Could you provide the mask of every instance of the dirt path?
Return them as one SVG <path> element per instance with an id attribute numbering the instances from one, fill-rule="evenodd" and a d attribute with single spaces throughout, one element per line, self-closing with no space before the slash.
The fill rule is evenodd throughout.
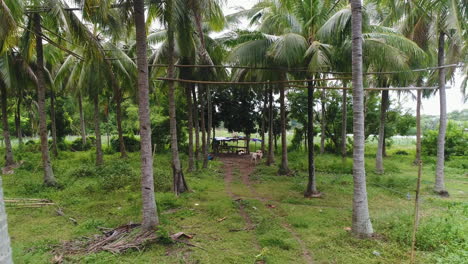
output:
<path id="1" fill-rule="evenodd" d="M 287 230 L 295 239 L 301 247 L 303 257 L 306 263 L 313 263 L 312 255 L 308 250 L 304 242 L 299 235 L 283 218 L 288 214 L 276 206 L 272 206 L 272 201 L 260 195 L 251 184 L 250 176 L 256 168 L 247 155 L 241 156 L 225 154 L 218 157 L 223 163 L 225 185 L 227 193 L 234 199 L 240 199 L 240 197 L 236 196 L 232 191 L 231 185 L 233 180 L 233 171 L 236 167 L 240 171 L 242 183 L 248 187 L 254 199 L 261 201 L 272 213 L 278 217 L 283 228 Z M 251 220 L 249 216 L 245 211 L 241 203 L 240 204 L 240 213 L 247 224 L 247 228 L 254 228 Z M 261 249 L 257 241 L 256 248 Z"/>

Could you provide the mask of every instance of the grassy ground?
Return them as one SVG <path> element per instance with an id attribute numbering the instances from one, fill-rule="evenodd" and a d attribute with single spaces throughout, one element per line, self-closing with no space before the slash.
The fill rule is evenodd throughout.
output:
<path id="1" fill-rule="evenodd" d="M 379 239 L 361 240 L 353 238 L 344 228 L 351 226 L 352 182 L 352 163 L 350 157 L 345 161 L 331 154 L 318 155 L 316 160 L 318 187 L 324 194 L 322 199 L 304 199 L 302 195 L 306 182 L 306 153 L 299 151 L 289 152 L 290 167 L 297 173 L 292 177 L 276 176 L 277 168 L 259 165 L 251 176 L 251 188 L 246 188 L 239 168 L 235 169 L 230 188 L 235 195 L 243 198 L 242 205 L 256 229 L 236 232 L 230 231 L 245 228 L 245 220 L 239 213 L 239 202 L 234 202 L 227 192 L 220 160 L 211 162 L 208 169 L 185 175 L 192 191 L 177 198 L 170 192 L 171 178 L 169 154 L 160 154 L 155 157 L 155 177 L 158 202 L 162 224 L 159 235 L 183 231 L 195 236 L 190 242 L 200 247 L 196 248 L 180 244 L 156 244 L 148 246 L 144 251 L 131 251 L 119 256 L 105 252 L 89 255 L 66 256 L 67 263 L 252 263 L 260 259 L 268 263 L 305 263 L 298 239 L 302 240 L 316 263 L 400 263 L 408 261 L 414 201 L 408 199 L 408 193 L 413 197 L 417 169 L 411 164 L 415 153 L 410 145 L 404 144 L 392 147 L 385 161 L 385 175 L 373 174 L 375 146 L 371 143 L 367 149 L 366 161 L 371 218 Z M 12 239 L 15 263 L 50 263 L 53 256 L 51 250 L 61 242 L 99 233 L 98 227 L 116 227 L 123 224 L 140 221 L 139 168 L 139 155 L 133 152 L 127 160 L 120 160 L 117 153 L 105 156 L 106 165 L 100 168 L 94 167 L 94 152 L 63 152 L 53 162 L 55 173 L 61 185 L 60 189 L 42 187 L 39 153 L 25 151 L 16 155 L 26 163 L 14 174 L 3 176 L 5 194 L 7 198 L 45 198 L 53 200 L 63 211 L 66 217 L 57 215 L 54 207 L 22 209 L 7 207 L 10 234 Z M 446 182 L 451 197 L 442 199 L 433 195 L 431 191 L 435 166 L 434 158 L 430 157 L 424 159 L 422 188 L 423 194 L 421 227 L 418 236 L 418 263 L 463 263 L 468 256 L 468 207 L 467 200 L 468 186 L 466 158 L 447 161 Z M 73 224 L 67 217 L 76 218 L 78 225 Z M 410 155 L 397 155 L 403 151 Z M 299 237 L 294 237 L 291 230 Z"/>

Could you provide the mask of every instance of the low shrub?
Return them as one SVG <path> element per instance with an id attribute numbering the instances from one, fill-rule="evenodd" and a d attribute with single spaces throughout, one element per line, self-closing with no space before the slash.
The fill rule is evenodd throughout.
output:
<path id="1" fill-rule="evenodd" d="M 448 159 L 452 156 L 464 156 L 468 155 L 468 133 L 464 133 L 464 127 L 450 120 L 447 125 L 446 135 L 445 150 L 445 158 Z M 437 148 L 438 130 L 428 130 L 424 135 L 422 142 L 422 148 L 424 152 L 428 155 L 437 156 Z"/>
<path id="2" fill-rule="evenodd" d="M 125 146 L 125 150 L 129 152 L 136 152 L 140 150 L 140 140 L 135 137 L 136 136 L 130 135 L 124 135 L 123 138 Z M 120 151 L 120 142 L 118 137 L 113 137 L 111 140 L 111 147 L 113 151 L 118 152 Z"/>
<path id="3" fill-rule="evenodd" d="M 78 138 L 73 141 L 72 142 L 70 148 L 73 151 L 85 151 L 90 150 L 94 145 L 95 147 L 95 138 L 93 137 L 87 137 L 86 144 L 83 144 L 81 137 L 79 138 Z"/>

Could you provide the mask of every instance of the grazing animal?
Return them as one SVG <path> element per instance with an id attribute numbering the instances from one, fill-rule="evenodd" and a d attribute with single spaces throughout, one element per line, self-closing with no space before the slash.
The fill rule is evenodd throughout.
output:
<path id="1" fill-rule="evenodd" d="M 257 161 L 258 161 L 262 159 L 263 155 L 264 154 L 260 151 L 262 150 L 256 152 L 250 153 L 251 157 L 251 161 L 255 163 L 256 165 Z"/>

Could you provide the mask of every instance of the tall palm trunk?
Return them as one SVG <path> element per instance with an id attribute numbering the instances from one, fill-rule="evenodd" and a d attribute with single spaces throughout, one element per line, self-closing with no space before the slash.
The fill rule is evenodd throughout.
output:
<path id="1" fill-rule="evenodd" d="M 148 64 L 147 59 L 147 43 L 145 19 L 144 0 L 134 0 L 134 11 L 136 34 L 137 66 L 138 70 L 138 84 L 139 106 L 140 135 L 141 143 L 141 165 L 142 177 L 141 184 L 143 209 L 142 210 L 143 215 L 142 222 L 142 228 L 145 230 L 152 230 L 155 226 L 159 224 L 155 199 L 153 171 L 153 160 L 151 148 L 151 126 L 150 119 L 149 96 Z"/>
<path id="2" fill-rule="evenodd" d="M 323 154 L 325 151 L 325 128 L 326 124 L 325 115 L 325 110 L 326 90 L 324 89 L 322 89 L 321 98 L 321 133 L 320 150 L 320 154 Z"/>
<path id="3" fill-rule="evenodd" d="M 341 152 L 342 158 L 346 158 L 347 152 L 346 145 L 347 147 L 347 90 L 343 88 L 342 97 L 342 125 L 341 130 L 342 128 L 341 135 Z M 346 83 L 344 85 L 346 88 Z"/>
<path id="4" fill-rule="evenodd" d="M 261 119 L 261 149 L 262 153 L 265 153 L 265 142 L 266 124 L 267 106 L 267 90 L 266 85 L 263 90 L 264 97 L 263 104 Z"/>
<path id="5" fill-rule="evenodd" d="M 121 105 L 122 101 L 122 93 L 121 89 L 117 84 L 115 87 L 115 95 L 116 109 L 116 113 L 117 129 L 119 141 L 119 146 L 120 154 L 122 158 L 126 158 L 127 156 L 124 139 L 123 135 L 122 122 L 122 109 Z"/>
<path id="6" fill-rule="evenodd" d="M 421 126 L 420 122 L 421 118 L 421 114 L 422 94 L 422 90 L 417 90 L 417 100 L 416 115 L 417 127 L 416 125 L 417 130 L 416 134 L 419 135 L 421 134 Z M 416 157 L 414 163 L 416 165 L 418 165 L 420 161 L 421 157 L 421 138 L 419 137 L 417 137 L 416 146 Z M 421 85 L 421 83 L 419 83 L 418 86 L 419 88 Z"/>
<path id="7" fill-rule="evenodd" d="M 361 0 L 351 0 L 352 16 L 352 70 L 353 92 L 353 132 L 354 136 L 353 151 L 353 176 L 354 186 L 353 205 L 352 228 L 353 233 L 360 237 L 368 237 L 372 235 L 373 231 L 369 213 L 366 184 L 365 163 L 364 155 L 365 147 L 364 122 L 364 100 L 362 59 L 363 55 L 362 46 L 362 5 Z"/>
<path id="8" fill-rule="evenodd" d="M 195 129 L 195 158 L 197 162 L 200 158 L 200 151 L 199 153 L 200 145 L 200 138 L 199 134 L 200 130 L 199 117 L 198 119 L 199 114 L 198 110 L 197 95 L 195 85 L 192 85 L 191 90 L 193 98 L 193 121 Z M 197 167 L 198 169 L 198 165 L 196 165 Z M 198 164 L 198 162 L 195 163 Z"/>
<path id="9" fill-rule="evenodd" d="M 205 114 L 205 102 L 203 94 L 204 90 L 199 87 L 199 98 L 201 101 L 200 105 L 201 109 L 200 118 L 201 118 L 200 127 L 201 125 L 202 139 L 202 146 L 203 164 L 202 168 L 207 168 L 208 164 L 208 160 L 207 143 L 206 133 Z"/>
<path id="10" fill-rule="evenodd" d="M 0 82 L 1 102 L 1 110 L 2 118 L 3 130 L 3 134 L 5 145 L 5 166 L 9 166 L 14 164 L 14 160 L 11 142 L 10 137 L 7 108 L 7 97 L 8 97 L 6 88 L 3 82 Z"/>
<path id="11" fill-rule="evenodd" d="M 314 89 L 314 85 L 312 82 L 308 82 L 308 115 L 307 128 L 308 148 L 308 182 L 306 190 L 304 194 L 305 197 L 311 197 L 318 194 L 316 186 L 315 164 L 314 163 L 314 145 L 313 132 L 314 128 L 313 123 Z"/>
<path id="12" fill-rule="evenodd" d="M 81 91 L 78 95 L 79 114 L 80 116 L 80 127 L 82 142 L 83 146 L 86 145 L 86 140 L 87 142 L 85 123 L 84 114 L 82 102 L 82 98 Z"/>
<path id="13" fill-rule="evenodd" d="M 34 14 L 34 28 L 36 37 L 36 41 L 37 73 L 36 72 L 37 80 L 38 103 L 39 121 L 39 131 L 41 143 L 41 147 L 42 161 L 44 172 L 44 184 L 48 186 L 52 186 L 56 185 L 56 182 L 52 168 L 49 154 L 48 143 L 48 136 L 46 114 L 45 97 L 46 89 L 44 73 L 44 67 L 43 48 L 41 34 L 42 36 L 41 19 L 40 14 Z"/>
<path id="14" fill-rule="evenodd" d="M 51 91 L 50 98 L 50 114 L 51 122 L 52 142 L 52 152 L 55 157 L 59 156 L 58 155 L 58 145 L 56 124 L 56 120 L 55 101 L 55 93 L 52 89 Z"/>
<path id="15" fill-rule="evenodd" d="M 173 180 L 173 189 L 176 195 L 178 195 L 188 190 L 185 180 L 181 165 L 178 148 L 177 127 L 176 111 L 175 96 L 175 84 L 173 81 L 169 81 L 168 86 L 169 113 L 170 125 L 171 147 L 172 160 Z M 168 0 L 166 13 L 167 11 L 166 19 L 168 20 L 167 25 L 168 47 L 168 64 L 167 75 L 170 79 L 174 78 L 174 37 L 173 0 Z"/>
<path id="16" fill-rule="evenodd" d="M 206 90 L 207 102 L 207 116 L 208 120 L 207 125 L 207 139 L 206 148 L 207 148 L 206 152 L 207 154 L 210 152 L 211 140 L 212 120 L 212 109 L 211 94 L 211 90 L 209 85 L 208 85 Z"/>
<path id="17" fill-rule="evenodd" d="M 384 153 L 385 135 L 386 115 L 389 101 L 389 92 L 388 90 L 384 90 L 381 94 L 380 118 L 379 131 L 378 142 L 376 158 L 376 173 L 380 174 L 384 173 L 383 160 Z"/>
<path id="18" fill-rule="evenodd" d="M 273 164 L 274 162 L 274 158 L 273 133 L 273 89 L 270 85 L 269 89 L 268 112 L 268 153 L 267 160 L 266 164 L 269 166 Z"/>
<path id="19" fill-rule="evenodd" d="M 15 124 L 17 135 L 19 145 L 22 146 L 23 144 L 22 132 L 21 125 L 21 113 L 22 95 L 23 97 L 22 92 L 21 88 L 20 88 L 18 96 L 15 114 Z"/>
<path id="20" fill-rule="evenodd" d="M 102 144 L 100 126 L 99 99 L 99 95 L 97 94 L 93 97 L 94 111 L 94 125 L 96 141 L 96 165 L 99 165 L 98 166 L 103 164 L 103 157 Z"/>
<path id="21" fill-rule="evenodd" d="M 8 233 L 7 222 L 7 217 L 5 209 L 5 205 L 4 200 L 2 184 L 2 179 L 0 176 L 0 263 L 8 264 L 12 264 L 13 263 L 12 258 L 12 253 L 10 245 L 10 241 Z"/>
<path id="22" fill-rule="evenodd" d="M 281 128 L 281 139 L 282 155 L 281 164 L 278 173 L 281 175 L 287 175 L 291 172 L 288 166 L 288 156 L 287 143 L 286 124 L 287 120 L 286 115 L 285 94 L 285 88 L 283 83 L 279 84 L 280 96 L 280 106 Z M 283 79 L 287 78 L 285 77 L 285 75 Z"/>
<path id="23" fill-rule="evenodd" d="M 447 124 L 446 101 L 445 78 L 445 69 L 440 67 L 439 72 L 439 88 L 440 110 L 440 118 L 439 131 L 437 145 L 437 153 L 436 176 L 434 190 L 436 192 L 443 196 L 448 196 L 448 193 L 445 188 L 444 176 L 445 148 L 445 140 Z M 439 34 L 438 43 L 438 65 L 440 66 L 444 65 L 445 56 L 444 52 L 445 36 L 442 30 Z"/>
<path id="24" fill-rule="evenodd" d="M 416 129 L 417 129 L 416 133 L 417 135 L 421 135 L 421 112 L 422 94 L 422 90 L 417 90 L 417 98 L 416 117 Z M 418 166 L 421 159 L 421 138 L 422 137 L 418 136 L 416 142 L 416 158 L 414 164 Z"/>
<path id="25" fill-rule="evenodd" d="M 187 116 L 188 138 L 188 171 L 194 171 L 194 161 L 193 140 L 193 109 L 191 92 L 191 88 L 190 84 L 186 84 L 185 88 L 187 107 Z"/>

